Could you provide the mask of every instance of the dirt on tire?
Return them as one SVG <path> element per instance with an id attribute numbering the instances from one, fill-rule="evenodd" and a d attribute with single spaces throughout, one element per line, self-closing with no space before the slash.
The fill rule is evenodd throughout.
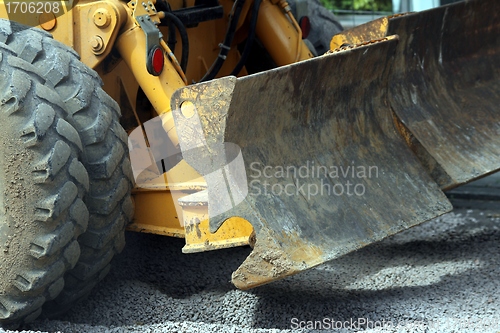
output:
<path id="1" fill-rule="evenodd" d="M 85 168 L 79 159 L 83 147 L 76 129 L 63 119 L 65 112 L 63 103 L 59 96 L 39 75 L 36 68 L 19 57 L 17 53 L 6 45 L 0 32 L 0 121 L 2 128 L 0 135 L 0 321 L 1 326 L 34 320 L 39 314 L 45 302 L 55 298 L 61 291 L 64 284 L 63 277 L 66 272 L 74 267 L 80 255 L 80 249 L 76 238 L 87 229 L 89 214 L 83 199 L 89 188 L 89 178 Z"/>
<path id="2" fill-rule="evenodd" d="M 127 135 L 119 123 L 120 111 L 117 103 L 103 91 L 101 80 L 97 73 L 79 61 L 79 56 L 74 50 L 53 39 L 51 35 L 39 29 L 29 28 L 13 22 L 0 20 L 0 29 L 7 37 L 7 45 L 20 54 L 23 59 L 37 68 L 40 74 L 62 99 L 65 107 L 65 120 L 76 128 L 80 136 L 83 148 L 82 162 L 89 172 L 89 192 L 85 199 L 90 215 L 88 229 L 78 239 L 81 249 L 81 256 L 74 269 L 65 275 L 65 286 L 59 297 L 43 306 L 46 316 L 56 316 L 66 311 L 77 301 L 87 296 L 95 285 L 107 275 L 113 256 L 121 251 L 125 244 L 124 232 L 133 215 L 133 203 L 131 197 L 131 190 L 133 186 L 133 177 L 128 154 Z"/>

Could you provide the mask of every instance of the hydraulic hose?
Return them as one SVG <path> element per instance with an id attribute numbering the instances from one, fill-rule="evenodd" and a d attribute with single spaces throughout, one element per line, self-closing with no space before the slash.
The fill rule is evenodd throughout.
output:
<path id="1" fill-rule="evenodd" d="M 249 32 L 246 43 L 239 61 L 231 73 L 231 75 L 237 76 L 245 64 L 251 51 L 251 49 L 255 39 L 258 16 L 259 11 L 262 0 L 254 0 L 254 7 L 252 16 L 249 29 Z"/>
<path id="2" fill-rule="evenodd" d="M 177 44 L 176 33 L 176 27 L 174 23 L 170 20 L 166 20 L 167 22 L 166 21 L 168 28 L 168 37 L 167 44 L 170 50 L 173 52 L 175 51 L 175 45 Z M 171 12 L 170 4 L 165 0 L 157 0 L 155 5 L 158 11 L 163 12 Z"/>
<path id="3" fill-rule="evenodd" d="M 218 56 L 208 71 L 203 77 L 200 81 L 201 82 L 207 81 L 213 79 L 217 75 L 221 68 L 229 52 L 232 42 L 234 38 L 236 28 L 245 0 L 236 0 L 233 6 L 232 13 L 230 17 L 230 22 L 223 43 L 219 44 L 220 50 Z"/>
<path id="4" fill-rule="evenodd" d="M 182 46 L 182 54 L 180 64 L 182 71 L 186 72 L 189 55 L 189 41 L 187 31 L 184 25 L 180 19 L 172 13 L 167 11 L 163 11 L 164 18 L 168 21 L 173 23 L 179 32 L 181 38 Z M 170 32 L 170 25 L 169 30 Z"/>
<path id="5" fill-rule="evenodd" d="M 175 51 L 175 47 L 177 43 L 176 34 L 176 28 L 174 23 L 170 20 L 169 19 L 167 23 L 168 27 L 168 37 L 167 44 L 168 46 L 171 50 L 173 52 Z"/>

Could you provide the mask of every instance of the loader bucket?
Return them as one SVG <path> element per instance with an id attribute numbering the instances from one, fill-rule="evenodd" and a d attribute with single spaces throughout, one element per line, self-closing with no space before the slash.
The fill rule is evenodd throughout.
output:
<path id="1" fill-rule="evenodd" d="M 441 7 L 425 12 L 389 19 L 388 35 L 398 34 L 400 40 L 396 52 L 396 57 L 392 63 L 388 94 L 391 106 L 398 117 L 412 135 L 412 147 L 442 189 L 448 189 L 493 172 L 499 168 L 500 152 L 500 2 L 495 0 L 479 0 Z"/>
<path id="2" fill-rule="evenodd" d="M 443 40 L 435 40 L 447 29 L 446 9 L 399 17 L 396 23 L 389 22 L 389 28 L 401 33 L 299 63 L 241 78 L 228 77 L 180 89 L 172 97 L 171 104 L 183 158 L 207 180 L 210 231 L 215 232 L 227 218 L 240 216 L 251 223 L 257 235 L 254 250 L 231 277 L 237 288 L 247 289 L 291 275 L 333 259 L 450 211 L 452 207 L 440 188 L 458 184 L 493 171 L 500 166 L 499 114 L 494 107 L 500 96 L 495 76 L 498 71 L 486 56 L 496 57 L 495 48 L 477 44 L 481 60 L 454 45 L 448 51 L 439 47 Z M 438 31 L 419 34 L 414 31 L 421 22 L 435 26 L 440 22 Z M 472 35 L 455 27 L 458 20 L 452 20 L 456 41 Z M 483 141 L 474 148 L 474 137 L 467 141 L 462 129 L 478 135 Z M 471 20 L 470 4 L 461 4 L 465 21 Z M 427 69 L 433 62 L 420 63 L 419 58 L 437 55 L 437 63 Z M 462 68 L 471 65 L 485 69 L 474 74 L 474 70 Z M 483 40 L 496 44 L 499 39 L 489 35 Z M 442 18 L 424 19 L 418 15 L 437 15 Z M 491 18 L 478 17 L 478 25 Z M 454 82 L 454 70 L 462 82 Z M 498 35 L 498 29 L 490 32 L 484 32 Z M 441 58 L 447 67 L 441 69 Z M 460 56 L 451 63 L 452 55 Z M 471 34 L 477 39 L 480 32 Z M 435 69 L 439 74 L 426 72 Z M 475 112 L 480 119 L 472 119 Z M 452 167 L 454 161 L 462 165 Z"/>
<path id="3" fill-rule="evenodd" d="M 332 38 L 331 47 L 364 43 L 387 36 L 398 35 L 400 40 L 394 60 L 384 66 L 392 66 L 389 83 L 389 97 L 391 107 L 401 122 L 400 127 L 412 149 L 418 156 L 425 167 L 442 189 L 449 189 L 483 176 L 498 169 L 500 150 L 500 125 L 498 113 L 500 85 L 500 2 L 493 0 L 478 0 L 449 5 L 418 13 L 401 15 L 375 20 L 338 34 Z"/>
<path id="4" fill-rule="evenodd" d="M 233 283 L 239 288 L 246 289 L 293 274 L 332 259 L 449 211 L 452 207 L 437 185 L 426 172 L 395 128 L 386 90 L 389 70 L 381 64 L 394 55 L 398 39 L 393 39 L 239 79 L 226 78 L 180 90 L 172 98 L 174 117 L 184 159 L 202 175 L 213 175 L 219 169 L 230 175 L 214 185 L 207 176 L 210 224 L 214 232 L 227 217 L 240 216 L 252 224 L 256 233 L 256 243 L 253 251 L 233 276 Z M 247 192 L 236 184 L 242 180 L 223 167 L 234 161 L 235 152 L 227 151 L 225 143 L 232 143 L 240 147 L 246 173 Z M 219 204 L 228 192 L 245 199 L 222 213 Z M 181 108 L 187 103 L 195 104 L 196 113 L 191 116 Z M 226 179 L 230 189 L 226 191 Z"/>

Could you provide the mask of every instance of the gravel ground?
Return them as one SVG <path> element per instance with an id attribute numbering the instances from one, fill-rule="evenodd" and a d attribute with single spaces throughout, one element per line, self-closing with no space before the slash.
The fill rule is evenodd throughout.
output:
<path id="1" fill-rule="evenodd" d="M 315 323 L 316 329 L 343 326 L 338 332 L 487 332 L 498 333 L 500 328 L 500 204 L 483 207 L 479 209 L 460 209 L 378 243 L 293 277 L 246 292 L 237 290 L 230 283 L 230 274 L 250 252 L 250 248 L 239 248 L 206 253 L 181 255 L 182 240 L 144 234 L 127 233 L 127 248 L 117 259 L 111 272 L 90 297 L 58 320 L 40 319 L 21 329 L 48 332 L 286 332 Z"/>

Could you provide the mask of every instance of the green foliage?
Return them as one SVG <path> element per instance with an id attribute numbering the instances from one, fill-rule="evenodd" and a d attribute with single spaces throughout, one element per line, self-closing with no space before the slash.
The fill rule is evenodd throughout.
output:
<path id="1" fill-rule="evenodd" d="M 322 5 L 331 10 L 352 10 L 375 11 L 392 11 L 392 0 L 321 0 Z"/>
<path id="2" fill-rule="evenodd" d="M 334 10 L 333 6 L 330 0 L 320 0 L 320 1 L 322 5 L 323 6 L 329 10 Z"/>

